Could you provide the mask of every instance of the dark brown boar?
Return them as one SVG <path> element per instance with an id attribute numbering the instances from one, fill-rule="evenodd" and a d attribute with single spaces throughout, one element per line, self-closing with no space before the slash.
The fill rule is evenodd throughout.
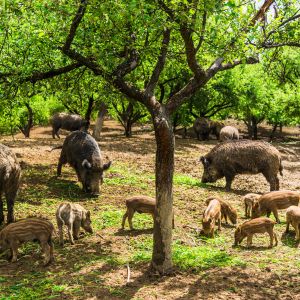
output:
<path id="1" fill-rule="evenodd" d="M 225 125 L 222 122 L 216 121 L 211 120 L 210 123 L 210 132 L 211 134 L 216 136 L 217 139 L 219 139 L 221 130 Z"/>
<path id="2" fill-rule="evenodd" d="M 201 233 L 211 237 L 214 237 L 214 231 L 215 223 L 218 222 L 218 230 L 221 231 L 221 206 L 220 202 L 216 199 L 211 199 L 213 200 L 210 200 L 208 205 L 203 215 L 202 224 L 203 229 L 202 229 Z"/>
<path id="3" fill-rule="evenodd" d="M 154 220 L 156 205 L 156 200 L 153 198 L 146 196 L 141 195 L 139 196 L 134 196 L 129 198 L 125 200 L 125 202 L 127 209 L 123 217 L 122 222 L 122 229 L 124 229 L 125 224 L 127 217 L 130 229 L 133 230 L 132 219 L 134 215 L 134 212 L 151 214 Z M 174 214 L 173 217 L 173 221 L 172 219 L 173 225 L 173 230 L 174 228 Z"/>
<path id="4" fill-rule="evenodd" d="M 0 233 L 0 247 L 1 251 L 4 251 L 10 249 L 11 253 L 12 261 L 13 262 L 17 261 L 18 247 L 23 243 L 34 241 L 38 241 L 45 255 L 44 261 L 44 265 L 49 264 L 53 259 L 53 248 L 52 237 L 54 233 L 54 227 L 52 223 L 46 219 L 34 217 L 29 218 L 20 220 L 14 223 L 8 224 Z"/>
<path id="5" fill-rule="evenodd" d="M 274 229 L 275 222 L 272 220 L 268 218 L 264 217 L 259 217 L 261 218 L 256 218 L 245 222 L 237 227 L 234 237 L 235 237 L 235 241 L 234 245 L 236 246 L 242 242 L 245 237 L 247 237 L 247 247 L 250 247 L 252 244 L 252 238 L 255 233 L 263 233 L 267 232 L 269 234 L 270 238 L 270 243 L 269 248 L 273 248 L 273 239 L 275 239 L 275 247 L 278 243 L 277 237 L 276 235 L 273 229 Z"/>
<path id="6" fill-rule="evenodd" d="M 14 221 L 14 205 L 18 190 L 19 189 L 21 172 L 21 168 L 14 153 L 13 153 L 11 149 L 4 145 L 0 144 L 0 226 L 4 222 L 3 203 L 1 196 L 5 195 L 7 206 L 8 213 L 7 214 L 7 222 L 10 223 Z"/>
<path id="7" fill-rule="evenodd" d="M 266 214 L 268 218 L 272 212 L 274 215 L 277 222 L 280 223 L 278 215 L 278 209 L 285 209 L 290 206 L 294 205 L 298 206 L 300 198 L 300 193 L 298 192 L 286 190 L 280 191 L 275 191 L 267 193 L 259 197 L 254 203 L 252 207 L 252 219 Z"/>
<path id="8" fill-rule="evenodd" d="M 239 140 L 239 134 L 238 129 L 232 126 L 226 126 L 221 129 L 219 137 L 220 141 L 233 140 Z"/>
<path id="9" fill-rule="evenodd" d="M 207 154 L 199 159 L 203 163 L 204 171 L 202 178 L 202 183 L 215 182 L 225 176 L 226 182 L 226 190 L 230 190 L 232 182 L 237 174 L 253 174 L 262 173 L 270 184 L 270 190 L 279 190 L 279 180 L 277 176 L 279 171 L 282 176 L 282 165 L 279 151 L 268 143 L 260 141 L 243 140 L 223 142 L 217 145 Z"/>
<path id="10" fill-rule="evenodd" d="M 100 191 L 99 186 L 103 181 L 103 172 L 109 168 L 111 164 L 111 162 L 104 164 L 101 152 L 97 143 L 93 137 L 87 133 L 82 131 L 74 131 L 68 135 L 64 141 L 57 168 L 57 176 L 60 176 L 62 167 L 64 164 L 69 163 L 75 170 L 79 181 L 82 183 L 84 191 L 93 195 L 99 195 Z"/>
<path id="11" fill-rule="evenodd" d="M 60 129 L 64 129 L 70 131 L 74 131 L 79 130 L 86 127 L 87 125 L 87 121 L 83 119 L 80 115 L 74 114 L 60 113 L 56 113 L 58 114 L 53 115 L 50 121 L 50 122 L 52 126 L 52 136 L 55 140 L 55 134 L 59 139 L 60 137 L 58 133 Z"/>
<path id="12" fill-rule="evenodd" d="M 210 126 L 210 122 L 207 118 L 201 117 L 196 119 L 193 125 L 194 130 L 196 134 L 198 140 L 209 140 Z"/>

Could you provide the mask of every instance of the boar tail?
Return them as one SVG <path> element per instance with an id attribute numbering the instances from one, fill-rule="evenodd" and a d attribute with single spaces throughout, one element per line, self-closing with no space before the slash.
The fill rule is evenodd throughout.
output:
<path id="1" fill-rule="evenodd" d="M 283 176 L 282 170 L 283 171 L 282 161 L 280 158 L 280 162 L 279 171 L 281 176 Z"/>
<path id="2" fill-rule="evenodd" d="M 52 147 L 50 150 L 47 151 L 52 152 L 54 150 L 58 149 L 62 149 L 64 147 L 61 145 L 59 146 Z"/>

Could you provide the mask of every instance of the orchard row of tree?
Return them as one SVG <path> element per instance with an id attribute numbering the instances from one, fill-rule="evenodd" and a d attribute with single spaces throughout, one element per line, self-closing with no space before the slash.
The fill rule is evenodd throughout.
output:
<path id="1" fill-rule="evenodd" d="M 268 119 L 273 125 L 299 123 L 299 49 L 300 45 L 299 0 L 268 0 L 260 1 L 224 0 L 109 0 L 100 2 L 96 0 L 33 0 L 29 1 L 5 0 L 0 10 L 0 84 L 2 120 L 12 131 L 16 126 L 25 131 L 35 122 L 46 119 L 46 114 L 62 108 L 89 116 L 92 106 L 103 112 L 105 103 L 123 122 L 130 113 L 134 120 L 137 113 L 144 119 L 146 112 L 152 121 L 156 140 L 156 188 L 157 210 L 154 225 L 152 268 L 160 273 L 168 273 L 172 268 L 172 214 L 174 158 L 174 124 L 188 126 L 193 115 L 224 117 L 231 115 L 243 120 L 252 128 L 263 119 Z"/>
<path id="2" fill-rule="evenodd" d="M 203 117 L 213 118 L 221 120 L 230 117 L 243 121 L 247 125 L 249 137 L 257 138 L 257 125 L 263 121 L 267 121 L 273 128 L 271 137 L 278 128 L 287 125 L 295 125 L 300 123 L 300 95 L 299 91 L 300 71 L 300 52 L 290 49 L 280 54 L 275 61 L 262 64 L 240 66 L 233 70 L 229 70 L 212 79 L 206 86 L 194 95 L 178 110 L 172 115 L 172 122 L 174 130 L 179 127 L 191 127 L 196 117 Z M 148 122 L 151 118 L 150 114 L 145 107 L 124 96 L 116 90 L 99 83 L 93 86 L 86 75 L 79 79 L 74 80 L 70 78 L 60 84 L 59 89 L 49 86 L 36 90 L 34 84 L 25 84 L 18 88 L 16 95 L 7 96 L 2 93 L 0 116 L 0 129 L 2 133 L 13 133 L 20 130 L 28 137 L 30 129 L 35 125 L 43 125 L 48 124 L 50 118 L 54 113 L 62 111 L 79 114 L 88 120 L 96 120 L 99 114 L 100 119 L 107 113 L 119 122 L 124 128 L 124 134 L 129 138 L 132 134 L 132 125 L 137 122 L 141 123 Z M 160 91 L 162 97 L 167 85 L 172 85 L 172 81 L 161 84 Z M 186 79 L 182 78 L 182 83 Z"/>

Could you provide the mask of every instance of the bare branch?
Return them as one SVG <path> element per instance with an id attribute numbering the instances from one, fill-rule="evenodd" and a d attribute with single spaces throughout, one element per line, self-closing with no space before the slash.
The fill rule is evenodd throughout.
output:
<path id="1" fill-rule="evenodd" d="M 170 35 L 171 31 L 169 28 L 165 28 L 163 33 L 163 37 L 162 44 L 159 57 L 158 58 L 156 65 L 153 71 L 152 75 L 146 88 L 146 94 L 152 96 L 153 94 L 161 73 L 164 68 L 166 59 L 167 51 L 170 40 Z"/>
<path id="2" fill-rule="evenodd" d="M 289 42 L 273 44 L 272 43 L 264 42 L 260 47 L 268 49 L 272 48 L 276 48 L 285 46 L 296 47 L 300 47 L 300 43 L 298 42 Z"/>

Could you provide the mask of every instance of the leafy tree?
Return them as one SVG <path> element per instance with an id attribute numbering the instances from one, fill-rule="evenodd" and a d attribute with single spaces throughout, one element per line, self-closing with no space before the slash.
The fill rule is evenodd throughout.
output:
<path id="1" fill-rule="evenodd" d="M 53 1 L 37 0 L 24 3 L 13 1 L 5 20 L 4 28 L 10 31 L 9 44 L 2 36 L 0 43 L 5 43 L 5 53 L 12 52 L 16 62 L 6 55 L 4 62 L 5 68 L 0 68 L 1 78 L 11 76 L 16 80 L 35 82 L 62 74 L 72 72 L 79 68 L 87 68 L 96 76 L 101 78 L 128 98 L 145 106 L 151 115 L 154 127 L 157 146 L 156 153 L 156 187 L 157 213 L 154 224 L 154 241 L 152 267 L 160 273 L 168 273 L 172 267 L 171 251 L 172 233 L 172 213 L 173 191 L 172 183 L 174 167 L 174 139 L 171 118 L 178 108 L 220 72 L 231 69 L 239 65 L 258 63 L 258 57 L 263 58 L 266 51 L 273 51 L 282 46 L 299 47 L 299 38 L 300 30 L 296 23 L 300 16 L 297 15 L 298 5 L 296 1 L 277 1 L 277 15 L 268 13 L 274 1 L 265 0 L 260 8 L 257 1 L 183 1 L 179 0 L 165 1 L 104 1 L 100 6 L 97 0 L 62 1 L 59 6 Z M 188 79 L 182 83 L 181 78 L 176 76 L 170 89 L 161 97 L 160 83 L 173 79 L 175 74 L 189 73 Z M 21 15 L 26 19 L 26 25 L 17 18 Z"/>

